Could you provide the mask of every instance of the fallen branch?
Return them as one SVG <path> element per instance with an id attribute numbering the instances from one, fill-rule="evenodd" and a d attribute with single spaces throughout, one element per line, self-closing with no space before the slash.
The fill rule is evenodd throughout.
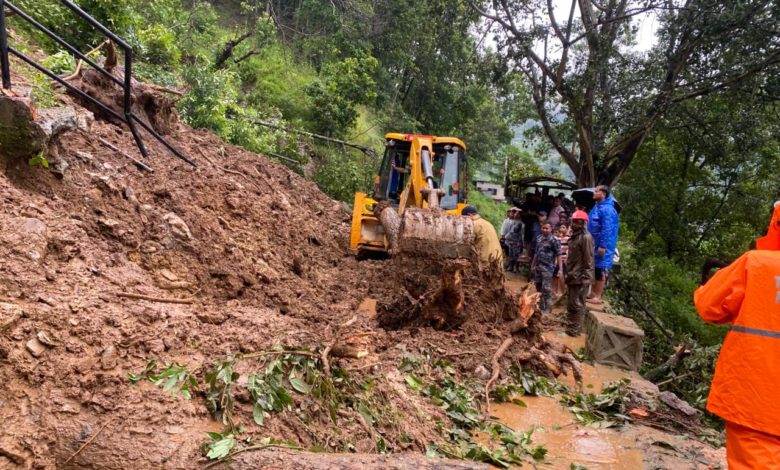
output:
<path id="1" fill-rule="evenodd" d="M 220 464 L 236 455 L 246 452 L 256 450 L 260 450 L 268 448 L 284 448 L 297 450 L 301 450 L 300 446 L 289 445 L 285 444 L 263 444 L 251 446 L 237 450 L 231 453 L 219 460 L 211 463 L 203 467 L 205 470 L 213 467 Z"/>
<path id="2" fill-rule="evenodd" d="M 656 386 L 660 387 L 661 386 L 675 381 L 684 378 L 694 375 L 692 374 L 694 373 L 690 372 L 688 373 L 682 374 L 665 380 L 657 383 Z"/>
<path id="3" fill-rule="evenodd" d="M 195 299 L 187 299 L 167 298 L 163 298 L 131 293 L 125 292 L 117 292 L 114 294 L 120 297 L 157 302 L 163 303 L 186 304 L 191 304 L 195 302 Z"/>
<path id="4" fill-rule="evenodd" d="M 248 179 L 247 175 L 243 173 L 238 171 L 225 168 L 217 164 L 208 157 L 201 147 L 196 147 L 196 150 L 200 153 L 203 158 L 213 166 L 222 171 L 227 173 L 232 174 L 243 177 Z"/>
<path id="5" fill-rule="evenodd" d="M 83 444 L 79 448 L 76 452 L 71 455 L 63 464 L 64 467 L 67 464 L 81 452 L 85 448 L 95 440 L 110 423 L 112 421 L 108 421 L 94 434 Z"/>
<path id="6" fill-rule="evenodd" d="M 83 63 L 83 59 L 79 59 L 76 65 L 74 72 L 67 76 L 62 78 L 66 81 L 76 78 L 79 74 L 81 70 Z M 92 54 L 96 52 L 100 49 L 107 45 L 111 41 L 107 39 L 97 46 L 85 54 L 84 55 L 88 57 Z M 62 85 L 56 81 L 52 81 L 52 85 Z"/>
<path id="7" fill-rule="evenodd" d="M 130 160 L 138 167 L 152 173 L 155 171 L 150 167 L 141 161 L 133 157 L 106 140 L 100 137 L 96 139 L 104 145 Z"/>
<path id="8" fill-rule="evenodd" d="M 328 381 L 332 380 L 330 369 L 330 364 L 328 358 L 328 356 L 333 348 L 334 344 L 331 343 L 323 350 L 320 356 L 323 371 Z"/>
<path id="9" fill-rule="evenodd" d="M 367 368 L 371 368 L 380 364 L 381 364 L 381 361 L 371 363 L 360 366 L 352 367 L 344 369 L 348 371 L 350 372 L 367 369 Z"/>
<path id="10" fill-rule="evenodd" d="M 490 414 L 490 403 L 489 396 L 490 388 L 500 375 L 500 365 L 499 360 L 514 341 L 514 337 L 507 337 L 501 344 L 494 354 L 491 361 L 492 369 L 492 374 L 485 386 L 485 396 L 487 413 Z"/>
<path id="11" fill-rule="evenodd" d="M 315 353 L 309 351 L 291 350 L 269 350 L 267 351 L 262 351 L 246 354 L 241 355 L 241 359 L 247 359 L 256 358 L 268 355 L 276 355 L 291 354 L 307 356 L 312 357 L 319 357 L 319 355 Z"/>
<path id="12" fill-rule="evenodd" d="M 367 433 L 375 444 L 376 446 L 377 439 L 373 428 L 369 425 L 365 419 L 362 414 L 356 411 L 350 412 L 346 410 L 338 410 L 337 413 L 341 416 L 347 418 L 352 418 L 356 420 Z"/>
<path id="13" fill-rule="evenodd" d="M 185 94 L 184 92 L 166 87 L 150 83 L 145 83 L 144 85 L 150 88 L 160 92 L 171 94 L 179 96 L 184 96 Z"/>

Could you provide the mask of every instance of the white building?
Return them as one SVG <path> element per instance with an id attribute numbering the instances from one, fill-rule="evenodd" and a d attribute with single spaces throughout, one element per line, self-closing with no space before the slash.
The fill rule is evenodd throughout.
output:
<path id="1" fill-rule="evenodd" d="M 476 187 L 478 191 L 487 196 L 498 202 L 505 202 L 504 190 L 504 186 L 485 181 L 476 181 Z"/>

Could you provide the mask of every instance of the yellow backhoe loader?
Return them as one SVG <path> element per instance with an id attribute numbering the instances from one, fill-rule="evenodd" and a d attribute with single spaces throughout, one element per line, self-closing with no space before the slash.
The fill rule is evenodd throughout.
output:
<path id="1" fill-rule="evenodd" d="M 350 241 L 351 248 L 357 251 L 359 256 L 371 253 L 402 254 L 420 256 L 435 256 L 443 258 L 469 257 L 472 251 L 471 246 L 474 236 L 471 218 L 459 216 L 466 203 L 466 145 L 458 138 L 410 134 L 388 133 L 385 137 L 385 152 L 379 173 L 375 178 L 375 186 L 371 196 L 360 192 L 355 194 Z"/>

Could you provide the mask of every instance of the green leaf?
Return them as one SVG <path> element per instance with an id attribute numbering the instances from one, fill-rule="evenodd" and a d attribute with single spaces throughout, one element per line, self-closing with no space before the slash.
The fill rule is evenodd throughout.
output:
<path id="1" fill-rule="evenodd" d="M 296 377 L 291 377 L 289 381 L 293 388 L 298 392 L 304 394 L 309 394 L 311 390 L 311 386 L 301 379 Z"/>
<path id="2" fill-rule="evenodd" d="M 230 451 L 231 451 L 235 444 L 235 440 L 232 435 L 231 435 L 213 443 L 209 444 L 209 451 L 206 457 L 210 459 L 220 459 L 228 455 Z"/>
<path id="3" fill-rule="evenodd" d="M 544 459 L 548 451 L 544 446 L 540 445 L 536 447 L 530 452 L 530 454 L 534 460 L 540 460 Z"/>
<path id="4" fill-rule="evenodd" d="M 423 384 L 419 379 L 414 376 L 410 374 L 404 377 L 404 379 L 409 386 L 409 387 L 418 392 L 423 388 Z"/>
<path id="5" fill-rule="evenodd" d="M 261 405 L 257 403 L 256 403 L 253 408 L 253 416 L 255 423 L 261 426 L 263 425 L 264 421 L 264 411 Z"/>
<path id="6" fill-rule="evenodd" d="M 513 398 L 510 402 L 521 407 L 527 408 L 527 404 L 523 401 L 517 398 Z"/>

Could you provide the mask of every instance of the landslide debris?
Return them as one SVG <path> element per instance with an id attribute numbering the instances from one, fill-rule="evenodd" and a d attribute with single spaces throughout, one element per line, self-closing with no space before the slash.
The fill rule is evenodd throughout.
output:
<path id="1" fill-rule="evenodd" d="M 208 131 L 191 129 L 167 111 L 160 119 L 169 124 L 166 136 L 198 165 L 194 167 L 175 157 L 148 135 L 144 137 L 152 157 L 144 161 L 154 172 L 141 171 L 128 156 L 141 160 L 129 131 L 98 116 L 88 129 L 66 129 L 52 137 L 48 147 L 57 149 L 57 173 L 15 159 L 5 162 L 0 180 L 0 313 L 0 397 L 0 416 L 5 430 L 0 442 L 0 463 L 39 468 L 190 468 L 207 464 L 206 452 L 212 457 L 269 440 L 299 449 L 336 452 L 424 452 L 433 443 L 447 441 L 441 424 L 449 419 L 441 408 L 414 392 L 398 368 L 407 354 L 423 352 L 441 356 L 479 341 L 479 354 L 458 363 L 455 372 L 471 374 L 475 363 L 488 360 L 504 332 L 485 332 L 477 322 L 453 332 L 414 327 L 388 331 L 376 326 L 375 312 L 360 306 L 367 297 L 389 296 L 393 285 L 387 281 L 408 271 L 391 263 L 356 260 L 346 247 L 351 213 L 319 191 L 315 184 L 264 157 L 225 143 Z M 144 115 L 155 123 L 154 107 L 147 107 Z M 70 97 L 61 98 L 70 106 L 81 109 Z M 467 273 L 463 282 L 482 282 Z"/>

